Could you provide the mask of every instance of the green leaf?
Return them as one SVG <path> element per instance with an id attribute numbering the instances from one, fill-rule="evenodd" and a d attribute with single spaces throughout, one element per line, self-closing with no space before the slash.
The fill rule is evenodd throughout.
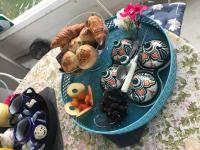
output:
<path id="1" fill-rule="evenodd" d="M 185 79 L 179 76 L 177 78 L 182 84 L 186 84 L 187 83 Z"/>
<path id="2" fill-rule="evenodd" d="M 192 56 L 192 57 L 197 58 L 198 56 L 198 54 L 197 53 L 193 53 Z"/>
<path id="3" fill-rule="evenodd" d="M 200 63 L 200 61 L 195 62 L 196 65 L 199 65 Z"/>
<path id="4" fill-rule="evenodd" d="M 194 78 L 195 88 L 198 90 L 200 90 L 199 83 L 198 84 L 198 79 L 196 78 Z"/>
<path id="5" fill-rule="evenodd" d="M 196 71 L 191 70 L 186 73 L 191 73 L 189 74 L 195 75 L 196 73 Z"/>

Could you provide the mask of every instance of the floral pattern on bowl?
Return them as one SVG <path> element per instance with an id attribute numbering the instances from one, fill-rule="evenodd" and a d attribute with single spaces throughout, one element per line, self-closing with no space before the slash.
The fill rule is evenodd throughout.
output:
<path id="1" fill-rule="evenodd" d="M 125 39 L 121 39 L 123 40 L 117 40 L 113 42 L 112 57 L 112 58 L 114 62 L 114 63 L 118 64 L 122 64 L 120 62 L 120 58 L 123 56 L 129 56 L 132 50 L 133 46 L 133 42 L 131 40 Z"/>
<path id="2" fill-rule="evenodd" d="M 155 77 L 151 74 L 147 72 L 142 72 L 140 73 L 136 73 L 133 77 L 129 87 L 128 93 L 129 97 L 130 98 L 132 99 L 134 103 L 138 104 L 142 104 L 146 103 L 150 101 L 155 97 L 158 92 L 158 82 Z"/>
<path id="3" fill-rule="evenodd" d="M 159 40 L 150 40 L 152 41 L 145 42 L 142 47 L 142 49 L 139 54 L 139 61 L 142 66 L 143 67 L 151 69 L 154 69 L 159 68 L 165 65 L 169 60 L 169 49 L 167 45 L 163 42 Z"/>

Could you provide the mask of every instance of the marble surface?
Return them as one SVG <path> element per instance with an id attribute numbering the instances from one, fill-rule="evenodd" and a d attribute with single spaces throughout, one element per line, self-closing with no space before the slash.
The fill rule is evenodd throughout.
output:
<path id="1" fill-rule="evenodd" d="M 177 73 L 176 84 L 173 93 L 162 110 L 146 127 L 140 142 L 136 145 L 124 148 L 124 149 L 145 150 L 173 150 L 177 149 L 182 150 L 191 150 L 196 148 L 200 149 L 200 109 L 200 76 L 199 78 L 200 70 L 200 56 L 197 51 L 189 44 L 174 34 L 167 32 L 172 42 L 175 46 L 175 50 L 177 54 Z M 59 65 L 55 58 L 61 49 L 57 48 L 52 50 L 41 59 L 30 71 L 16 90 L 16 92 L 20 92 L 31 86 L 38 92 L 48 86 L 55 89 L 57 102 L 58 112 L 64 145 L 64 149 L 77 150 L 82 149 L 80 150 L 99 149 L 104 150 L 119 149 L 118 147 L 103 136 L 89 133 L 85 131 L 73 123 L 69 115 L 65 112 L 63 103 L 61 97 L 60 87 L 62 74 L 59 71 Z"/>

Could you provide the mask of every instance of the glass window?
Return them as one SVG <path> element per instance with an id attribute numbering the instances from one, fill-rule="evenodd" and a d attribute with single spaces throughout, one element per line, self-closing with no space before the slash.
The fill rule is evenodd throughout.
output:
<path id="1" fill-rule="evenodd" d="M 11 19 L 13 19 L 20 15 L 37 4 L 41 1 L 43 0 L 0 0 L 0 14 L 4 14 L 6 16 Z"/>

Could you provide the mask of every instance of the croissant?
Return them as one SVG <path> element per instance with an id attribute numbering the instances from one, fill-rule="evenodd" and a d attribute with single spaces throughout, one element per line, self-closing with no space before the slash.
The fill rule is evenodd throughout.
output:
<path id="1" fill-rule="evenodd" d="M 57 33 L 56 37 L 54 38 L 51 44 L 51 48 L 61 47 L 63 50 L 63 48 L 67 48 L 69 44 L 70 41 L 74 38 L 78 36 L 83 28 L 84 28 L 85 24 L 83 23 L 79 24 L 77 24 L 70 26 L 65 26 L 61 31 Z"/>
<path id="2" fill-rule="evenodd" d="M 91 44 L 91 45 L 95 43 L 96 41 L 92 33 L 88 28 L 89 27 L 84 27 L 81 31 L 79 37 L 82 41 L 84 44 Z"/>
<path id="3" fill-rule="evenodd" d="M 78 48 L 82 45 L 85 44 L 89 44 L 93 46 L 97 45 L 96 44 L 96 42 L 90 30 L 86 27 L 84 27 L 81 31 L 78 37 L 75 38 L 71 40 L 70 44 L 69 42 L 69 48 L 67 49 L 75 53 Z"/>
<path id="4" fill-rule="evenodd" d="M 86 25 L 92 33 L 97 43 L 101 46 L 104 44 L 106 38 L 107 30 L 102 19 L 98 16 L 93 15 L 95 16 L 90 16 L 87 21 Z"/>

